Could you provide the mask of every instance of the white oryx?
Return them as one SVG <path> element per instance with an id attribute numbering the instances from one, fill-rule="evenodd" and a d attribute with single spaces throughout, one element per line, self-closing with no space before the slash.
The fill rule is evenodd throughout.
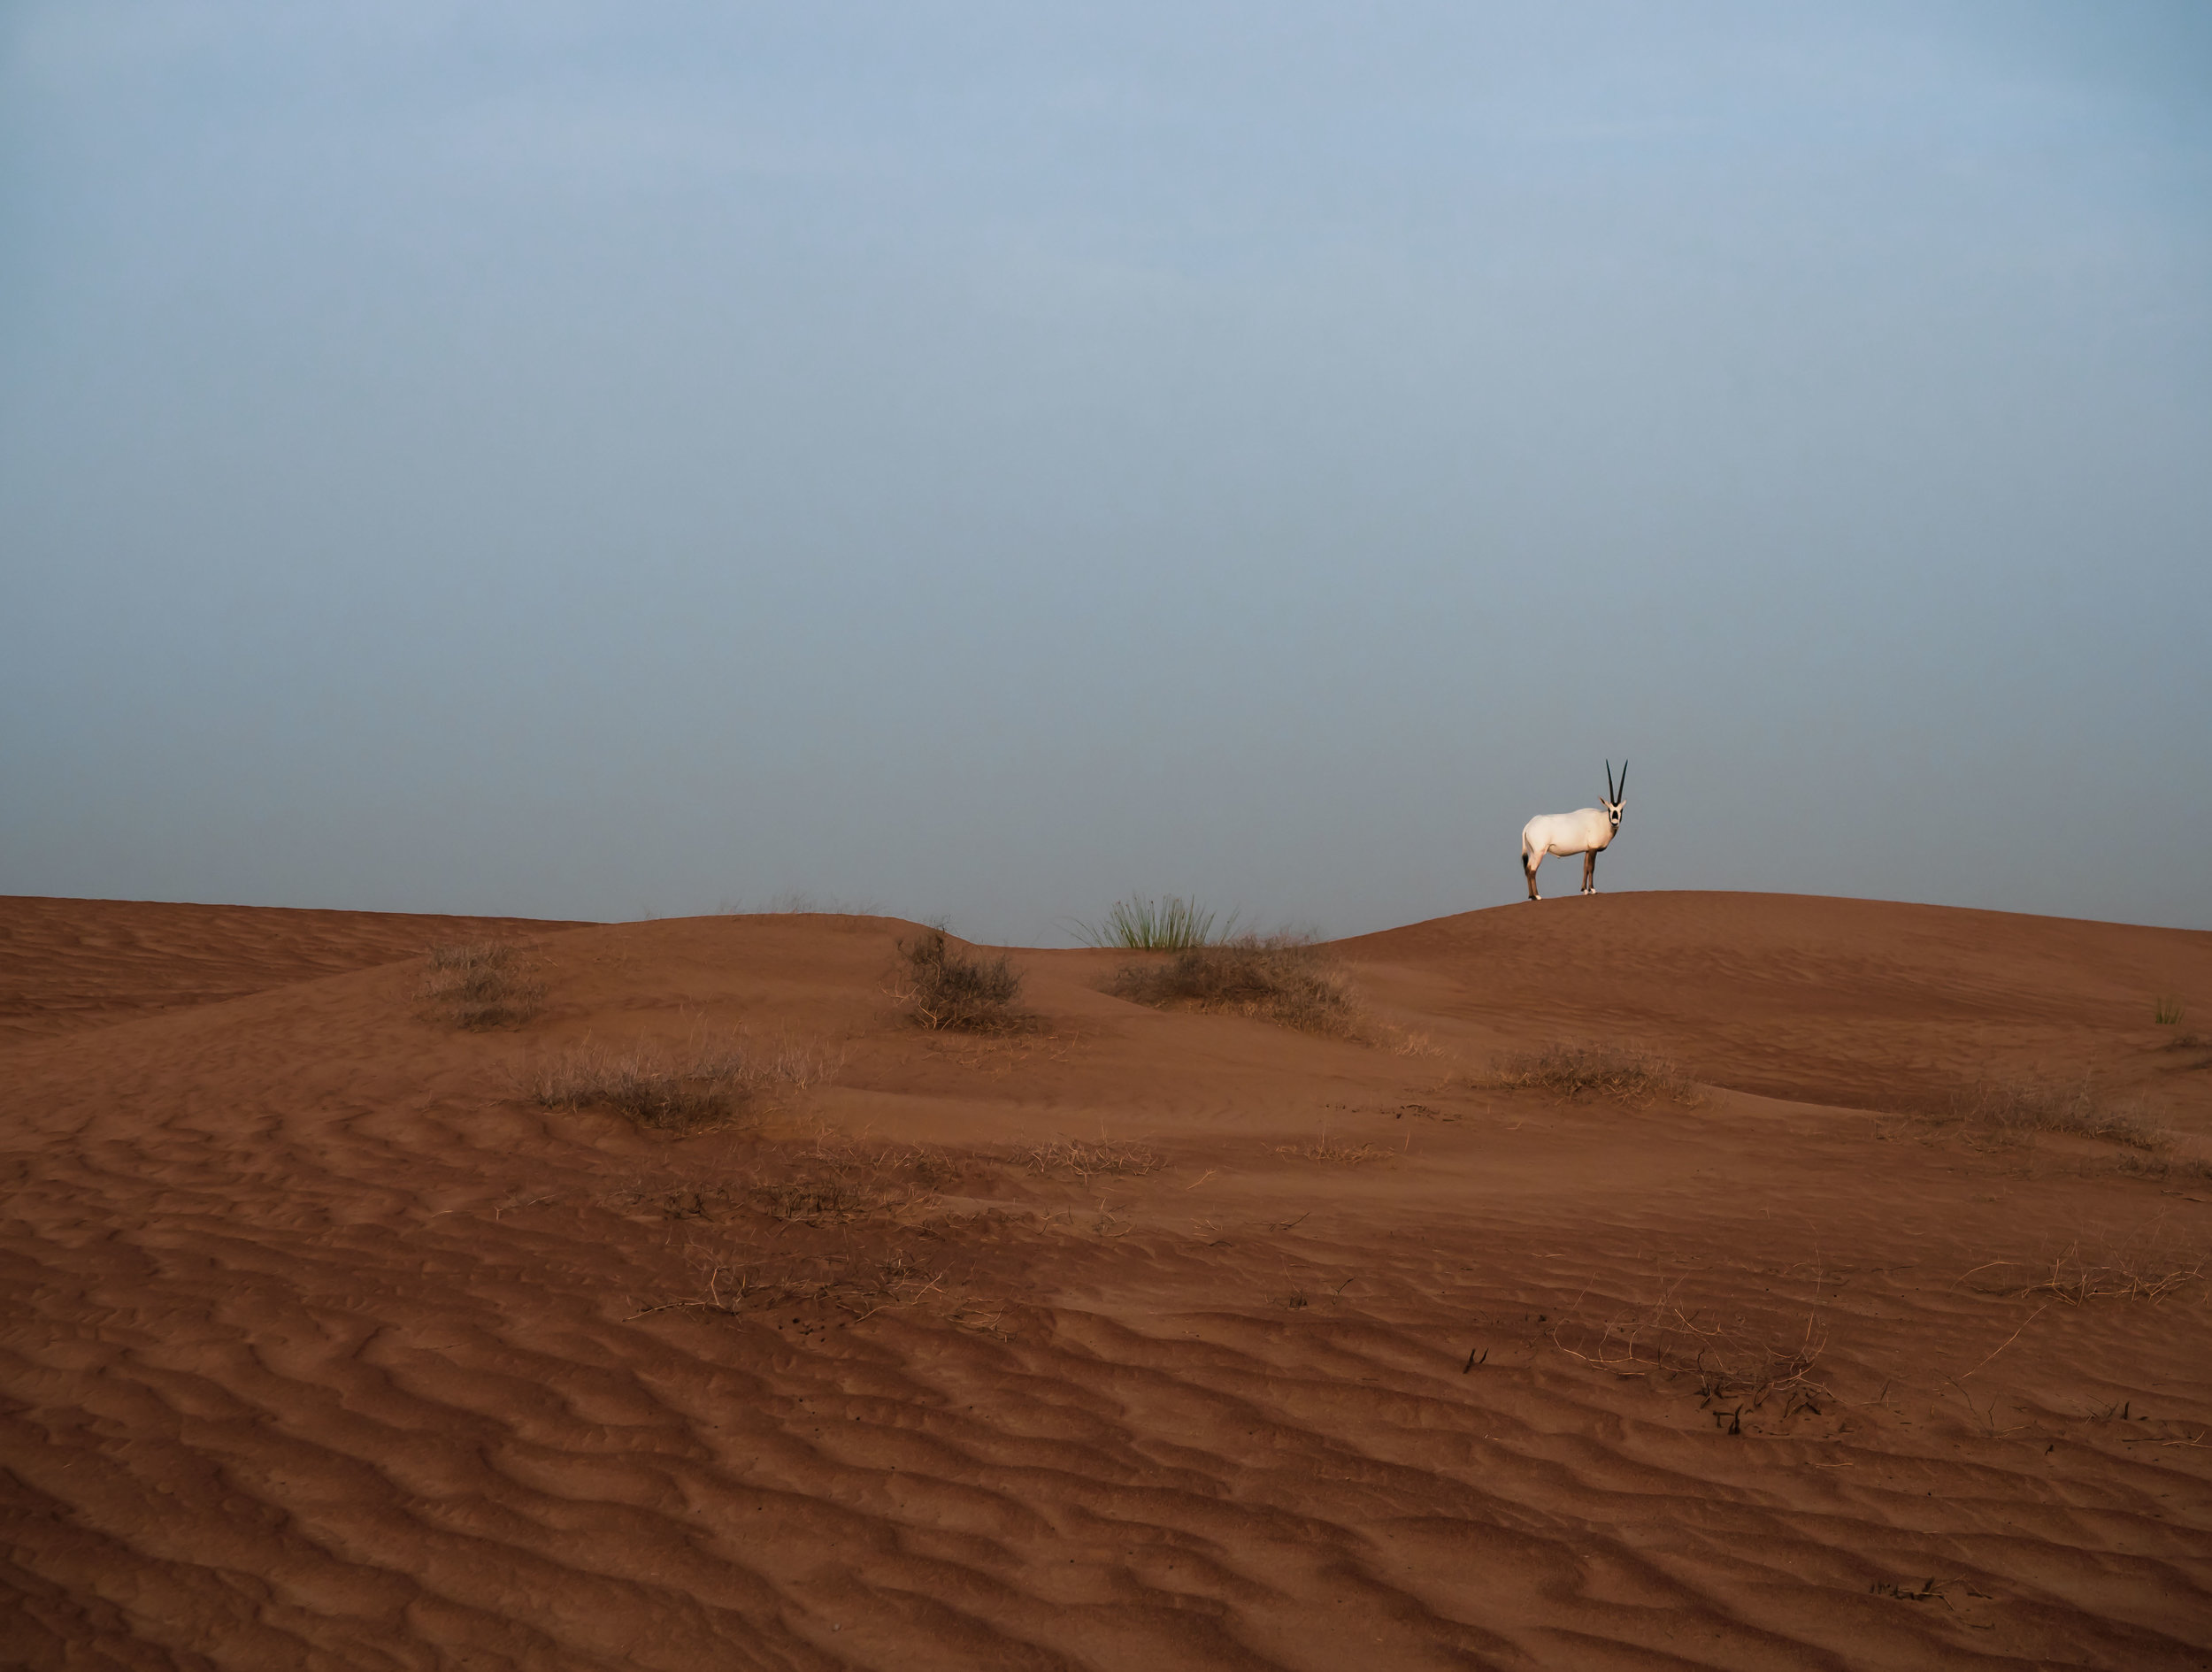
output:
<path id="1" fill-rule="evenodd" d="M 1531 901 L 1540 900 L 1536 880 L 1538 868 L 1548 855 L 1585 855 L 1582 894 L 1594 894 L 1594 867 L 1597 854 L 1608 847 L 1618 831 L 1621 822 L 1627 763 L 1625 759 L 1617 790 L 1607 762 L 1608 795 L 1601 806 L 1564 814 L 1537 816 L 1525 825 L 1521 846 L 1522 863 Z"/>

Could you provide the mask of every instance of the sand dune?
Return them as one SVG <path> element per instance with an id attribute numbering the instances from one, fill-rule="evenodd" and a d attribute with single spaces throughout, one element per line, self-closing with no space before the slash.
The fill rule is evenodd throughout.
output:
<path id="1" fill-rule="evenodd" d="M 429 944 L 576 927 L 497 918 L 280 909 L 170 903 L 81 901 L 0 896 L 0 1039 L 105 1025 L 153 1011 L 209 1003 L 329 974 L 371 967 L 421 952 Z"/>
<path id="2" fill-rule="evenodd" d="M 28 1667 L 1051 1668 L 2212 1666 L 2212 1047 L 2182 1043 L 2212 1018 L 2212 936 L 1871 902 L 1724 894 L 1624 894 L 1482 911 L 1339 944 L 1368 1005 L 1364 1038 L 1315 1038 L 1241 1016 L 1149 1010 L 1102 992 L 1118 954 L 1017 951 L 1036 1030 L 976 1039 L 915 1029 L 889 994 L 899 922 L 794 915 L 587 926 L 50 901 L 0 900 L 2 1514 L 7 1524 L 0 1660 Z M 741 1030 L 762 1061 L 788 1048 L 826 1078 L 768 1085 L 725 1131 L 671 1139 L 601 1110 L 541 1108 L 526 1088 L 561 1054 Z M 462 1033 L 424 1013 L 422 947 L 467 933 L 534 941 L 549 1008 L 519 1029 Z M 1494 1064 L 1557 1040 L 1671 1056 L 1699 1085 L 1687 1101 L 1501 1088 Z M 1996 1121 L 2027 1086 L 2063 1091 L 2066 1121 Z"/>

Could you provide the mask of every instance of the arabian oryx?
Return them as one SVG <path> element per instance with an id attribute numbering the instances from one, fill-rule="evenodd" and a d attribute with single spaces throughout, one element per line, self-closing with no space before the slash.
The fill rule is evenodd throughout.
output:
<path id="1" fill-rule="evenodd" d="M 1537 871 L 1547 855 L 1584 855 L 1583 895 L 1595 894 L 1594 872 L 1596 856 L 1617 835 L 1622 817 L 1627 763 L 1625 759 L 1617 790 L 1607 761 L 1608 795 L 1601 806 L 1564 814 L 1538 816 L 1528 822 L 1522 833 L 1521 855 L 1531 901 L 1542 899 L 1537 889 Z"/>

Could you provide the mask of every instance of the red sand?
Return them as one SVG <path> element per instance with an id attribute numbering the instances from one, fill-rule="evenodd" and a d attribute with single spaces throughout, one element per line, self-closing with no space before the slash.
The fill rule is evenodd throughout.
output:
<path id="1" fill-rule="evenodd" d="M 1240 1016 L 1151 1012 L 1100 992 L 1118 954 L 1017 952 L 1043 1032 L 976 1041 L 917 1031 L 886 993 L 899 923 L 822 916 L 708 918 L 603 927 L 39 900 L 0 900 L 0 1512 L 6 1522 L 0 1660 L 27 1667 L 1054 1668 L 2212 1666 L 2212 1300 L 2200 1279 L 2152 1299 L 2063 1294 L 2043 1279 L 2177 1279 L 2212 1254 L 2212 1052 L 2152 1020 L 2157 994 L 2212 1023 L 2212 935 L 1857 901 L 1726 894 L 1623 894 L 1509 906 L 1341 943 L 1380 1042 L 1317 1039 Z M 840 1071 L 738 1130 L 675 1140 L 526 1099 L 531 1065 L 580 1040 L 673 1039 L 724 1024 L 841 1047 Z M 551 1008 L 519 1031 L 457 1033 L 420 1014 L 423 946 L 494 932 L 538 940 Z M 1562 1039 L 1666 1052 L 1705 1086 L 1701 1101 L 1628 1103 L 1481 1086 L 1495 1057 Z M 2177 1136 L 2162 1154 L 2064 1133 L 2021 1139 L 1941 1117 L 1983 1082 L 2083 1084 Z M 1165 1162 L 1145 1174 L 1038 1170 L 1024 1149 L 1059 1138 L 1142 1141 Z M 1767 1350 L 1814 1352 L 1801 1380 L 1758 1392 Z"/>

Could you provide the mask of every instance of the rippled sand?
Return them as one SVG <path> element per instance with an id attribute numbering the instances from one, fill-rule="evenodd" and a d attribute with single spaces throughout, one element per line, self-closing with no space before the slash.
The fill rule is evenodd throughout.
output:
<path id="1" fill-rule="evenodd" d="M 1105 995 L 1116 954 L 1018 951 L 1038 1032 L 952 1040 L 909 1026 L 887 993 L 901 923 L 833 916 L 721 917 L 601 927 L 56 901 L 0 901 L 0 1513 L 6 1520 L 0 1663 L 44 1668 L 1893 1667 L 2212 1666 L 2212 1300 L 2193 1271 L 2212 1254 L 2212 1047 L 2178 1043 L 2212 1020 L 2212 935 L 1866 902 L 1724 894 L 1619 894 L 1478 912 L 1340 944 L 1371 1009 L 1366 1040 L 1317 1039 L 1240 1016 L 1154 1012 Z M 738 1028 L 838 1061 L 828 1083 L 772 1093 L 731 1129 L 676 1140 L 528 1098 L 533 1070 L 564 1049 Z M 520 1029 L 465 1034 L 424 1014 L 424 945 L 491 934 L 534 940 L 549 1008 Z M 1494 1062 L 1557 1039 L 1666 1054 L 1701 1085 L 1694 1102 L 1499 1089 Z M 2134 1140 L 1955 1119 L 1993 1087 L 2084 1085 Z M 2154 1024 L 2154 997 L 2183 998 L 2185 1024 Z"/>

